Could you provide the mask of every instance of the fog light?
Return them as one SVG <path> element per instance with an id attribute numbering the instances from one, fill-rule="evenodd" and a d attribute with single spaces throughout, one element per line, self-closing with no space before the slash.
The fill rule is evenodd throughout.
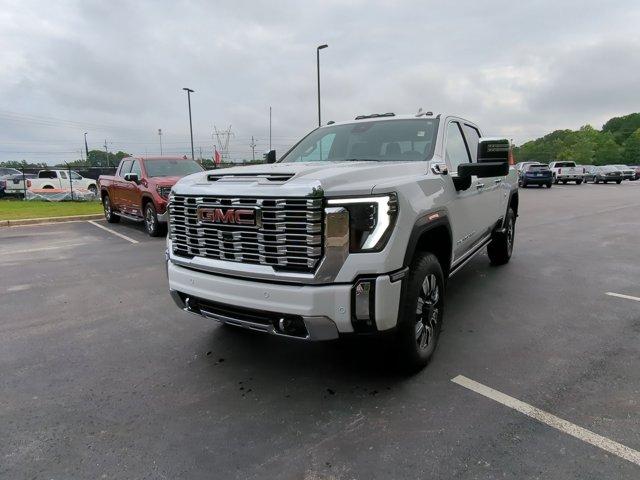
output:
<path id="1" fill-rule="evenodd" d="M 352 290 L 352 323 L 355 332 L 361 333 L 372 332 L 376 331 L 375 322 L 375 313 L 374 309 L 375 303 L 375 279 L 360 280 Z"/>

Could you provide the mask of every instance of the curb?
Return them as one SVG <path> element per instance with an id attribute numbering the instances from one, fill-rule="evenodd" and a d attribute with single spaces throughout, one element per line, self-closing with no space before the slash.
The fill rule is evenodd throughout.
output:
<path id="1" fill-rule="evenodd" d="M 29 225 L 52 223 L 60 223 L 76 221 L 103 219 L 103 214 L 90 214 L 88 215 L 81 215 L 57 217 L 27 219 L 5 220 L 0 220 L 0 227 L 5 227 Z"/>

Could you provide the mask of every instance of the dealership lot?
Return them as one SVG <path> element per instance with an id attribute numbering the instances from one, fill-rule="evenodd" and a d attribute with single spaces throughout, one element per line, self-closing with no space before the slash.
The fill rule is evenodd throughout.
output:
<path id="1" fill-rule="evenodd" d="M 505 267 L 490 268 L 486 255 L 477 257 L 450 281 L 443 336 L 433 363 L 414 377 L 399 376 L 388 364 L 389 352 L 372 342 L 304 344 L 226 328 L 177 310 L 168 295 L 164 270 L 164 240 L 147 238 L 142 227 L 128 223 L 81 222 L 0 229 L 0 426 L 0 478 L 505 478 L 639 478 L 640 462 L 633 461 L 640 448 L 640 371 L 638 361 L 640 323 L 640 267 L 640 181 L 616 185 L 557 185 L 551 189 L 523 188 L 513 260 Z M 598 447 L 480 392 L 500 392 L 601 436 L 603 443 Z M 626 457 L 604 447 L 617 444 L 628 448 Z"/>

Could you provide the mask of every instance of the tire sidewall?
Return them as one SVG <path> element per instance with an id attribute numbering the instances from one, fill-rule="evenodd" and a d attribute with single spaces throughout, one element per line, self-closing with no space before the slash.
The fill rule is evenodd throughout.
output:
<path id="1" fill-rule="evenodd" d="M 157 213 L 153 203 L 149 202 L 145 207 L 144 215 L 145 221 L 145 226 L 147 233 L 151 236 L 157 236 L 159 231 L 159 223 L 157 217 Z M 149 214 L 150 209 L 153 220 L 152 224 L 149 223 L 147 218 Z"/>
<path id="2" fill-rule="evenodd" d="M 436 256 L 430 253 L 421 253 L 412 264 L 404 287 L 400 305 L 397 336 L 398 353 L 403 365 L 410 370 L 423 369 L 436 351 L 444 316 L 445 294 L 445 284 L 443 272 Z M 436 304 L 438 310 L 437 314 L 438 318 L 435 330 L 435 334 L 427 349 L 420 348 L 417 342 L 415 330 L 416 326 L 416 314 L 419 292 L 426 277 L 432 273 L 435 277 L 439 292 L 439 298 Z"/>

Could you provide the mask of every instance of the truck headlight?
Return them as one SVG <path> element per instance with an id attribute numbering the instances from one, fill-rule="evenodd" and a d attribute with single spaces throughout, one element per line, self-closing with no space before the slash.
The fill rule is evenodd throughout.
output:
<path id="1" fill-rule="evenodd" d="M 163 198 L 167 200 L 168 200 L 171 192 L 171 186 L 157 186 L 156 189 L 158 194 Z"/>
<path id="2" fill-rule="evenodd" d="M 392 193 L 379 196 L 335 199 L 329 199 L 327 204 L 341 206 L 349 212 L 350 237 L 350 252 L 354 253 L 361 252 L 379 251 L 384 247 L 392 231 L 397 216 L 398 206 L 396 194 Z"/>

